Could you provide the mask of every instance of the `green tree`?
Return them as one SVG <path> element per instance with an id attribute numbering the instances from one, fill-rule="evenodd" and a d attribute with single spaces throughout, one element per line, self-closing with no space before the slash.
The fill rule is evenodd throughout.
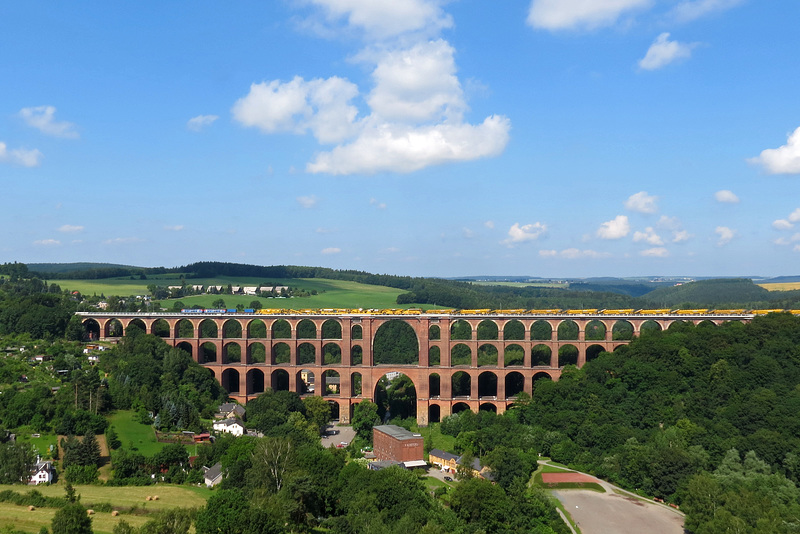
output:
<path id="1" fill-rule="evenodd" d="M 31 447 L 23 443 L 13 443 L 9 442 L 0 442 L 0 484 L 13 484 L 27 481 L 35 464 L 36 459 Z"/>
<path id="2" fill-rule="evenodd" d="M 372 430 L 373 426 L 380 424 L 380 419 L 378 415 L 378 406 L 374 403 L 368 400 L 363 400 L 355 405 L 353 415 L 351 422 L 353 429 L 359 438 L 370 442 L 372 438 Z"/>
<path id="3" fill-rule="evenodd" d="M 76 502 L 68 504 L 56 511 L 51 522 L 51 528 L 52 534 L 92 534 L 92 520 L 82 505 Z"/>
<path id="4" fill-rule="evenodd" d="M 311 396 L 303 399 L 303 403 L 306 411 L 306 417 L 310 424 L 314 426 L 318 431 L 321 435 L 331 418 L 331 408 L 329 403 L 321 397 L 317 396 Z"/>

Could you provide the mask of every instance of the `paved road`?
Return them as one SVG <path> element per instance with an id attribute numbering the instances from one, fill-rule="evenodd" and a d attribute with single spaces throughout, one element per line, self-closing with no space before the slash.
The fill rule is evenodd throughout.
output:
<path id="1" fill-rule="evenodd" d="M 683 516 L 680 512 L 661 504 L 646 500 L 602 480 L 597 481 L 606 490 L 606 494 L 587 490 L 558 490 L 552 492 L 560 501 L 584 534 L 683 534 Z"/>

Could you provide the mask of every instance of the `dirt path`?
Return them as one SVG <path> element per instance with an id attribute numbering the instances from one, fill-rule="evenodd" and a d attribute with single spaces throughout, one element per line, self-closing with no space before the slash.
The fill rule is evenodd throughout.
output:
<path id="1" fill-rule="evenodd" d="M 640 497 L 600 479 L 593 479 L 606 490 L 606 494 L 587 490 L 553 490 L 553 494 L 564 506 L 583 534 L 683 534 L 683 514 L 669 507 Z M 573 470 L 565 469 L 565 473 L 579 473 Z M 541 463 L 549 466 L 549 462 L 541 461 Z M 595 478 L 581 472 L 583 476 Z"/>

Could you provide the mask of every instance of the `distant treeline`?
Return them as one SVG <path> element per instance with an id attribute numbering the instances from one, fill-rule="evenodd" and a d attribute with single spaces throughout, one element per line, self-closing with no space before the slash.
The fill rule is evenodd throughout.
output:
<path id="1" fill-rule="evenodd" d="M 166 274 L 182 274 L 186 279 L 204 278 L 242 277 L 276 279 L 316 278 L 349 281 L 398 289 L 405 291 L 396 299 L 399 305 L 417 304 L 451 308 L 534 309 L 548 308 L 573 309 L 602 308 L 700 308 L 704 307 L 761 309 L 766 308 L 792 309 L 800 306 L 800 291 L 770 292 L 756 285 L 749 279 L 712 279 L 653 289 L 656 284 L 617 282 L 613 280 L 571 283 L 569 288 L 556 288 L 480 285 L 464 281 L 370 273 L 356 270 L 339 270 L 321 267 L 295 266 L 263 266 L 222 262 L 198 262 L 171 268 L 147 268 L 118 266 L 100 267 L 64 272 L 30 273 L 47 279 L 99 279 L 134 276 L 138 278 Z M 18 272 L 24 268 L 23 264 L 6 264 L 7 269 Z"/>

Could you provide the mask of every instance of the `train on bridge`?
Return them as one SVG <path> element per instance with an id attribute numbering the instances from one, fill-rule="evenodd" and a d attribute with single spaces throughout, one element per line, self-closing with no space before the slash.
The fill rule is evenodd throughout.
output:
<path id="1" fill-rule="evenodd" d="M 771 313 L 789 313 L 800 316 L 800 309 L 674 309 L 670 308 L 658 309 L 493 309 L 432 309 L 424 310 L 420 308 L 396 309 L 331 308 L 307 309 L 266 308 L 262 309 L 246 308 L 241 310 L 234 308 L 221 309 L 215 308 L 184 308 L 179 313 L 192 314 L 239 314 L 270 315 L 397 315 L 401 316 L 416 315 L 472 315 L 499 316 L 522 315 L 611 316 L 641 316 L 670 315 L 687 316 L 752 315 L 759 316 Z"/>

